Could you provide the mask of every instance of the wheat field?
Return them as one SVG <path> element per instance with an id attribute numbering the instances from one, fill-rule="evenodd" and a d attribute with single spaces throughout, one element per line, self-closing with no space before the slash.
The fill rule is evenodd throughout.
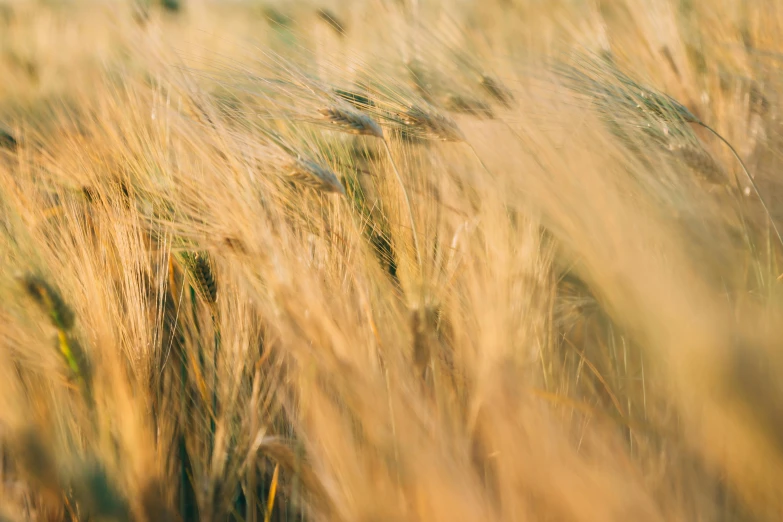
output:
<path id="1" fill-rule="evenodd" d="M 777 225 L 783 226 L 783 4 L 776 0 L 3 0 L 0 4 L 0 521 L 74 521 L 425 522 L 534 521 L 783 521 L 783 245 Z"/>

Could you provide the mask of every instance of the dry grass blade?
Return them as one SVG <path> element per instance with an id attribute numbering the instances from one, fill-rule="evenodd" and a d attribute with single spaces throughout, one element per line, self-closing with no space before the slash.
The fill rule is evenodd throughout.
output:
<path id="1" fill-rule="evenodd" d="M 276 464 L 273 472 L 272 481 L 269 490 L 264 518 L 264 522 L 270 522 L 273 511 L 277 488 L 278 482 L 279 468 L 279 464 L 280 463 Z"/>
<path id="2" fill-rule="evenodd" d="M 333 513 L 335 509 L 327 491 L 317 474 L 306 461 L 302 460 L 284 441 L 271 437 L 265 437 L 254 446 L 254 450 L 272 459 L 285 471 L 298 478 L 305 486 L 313 501 L 323 513 L 328 514 Z"/>

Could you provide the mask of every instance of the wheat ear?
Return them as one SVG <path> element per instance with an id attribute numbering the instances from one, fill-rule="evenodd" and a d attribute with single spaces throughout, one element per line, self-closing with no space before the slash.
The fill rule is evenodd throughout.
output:
<path id="1" fill-rule="evenodd" d="M 765 201 L 760 192 L 759 188 L 750 174 L 743 161 L 731 143 L 711 127 L 697 119 L 694 123 L 698 124 L 710 132 L 726 145 L 740 165 L 746 177 L 750 183 L 762 206 L 767 216 L 771 226 L 775 233 L 782 247 L 783 245 L 783 237 L 775 223 L 771 213 Z M 740 193 L 740 197 L 742 197 L 742 193 Z"/>
<path id="2" fill-rule="evenodd" d="M 218 289 L 217 282 L 210 257 L 206 252 L 181 252 L 180 258 L 185 266 L 191 279 L 191 284 L 196 290 L 200 297 L 210 304 L 216 303 Z"/>
<path id="3" fill-rule="evenodd" d="M 80 345 L 69 333 L 75 325 L 75 315 L 57 290 L 45 280 L 37 276 L 28 274 L 20 277 L 21 283 L 27 293 L 49 317 L 52 324 L 57 331 L 57 347 L 69 369 L 83 388 L 87 399 L 91 400 L 91 389 L 88 370 L 88 362 Z"/>
<path id="4" fill-rule="evenodd" d="M 412 207 L 408 193 L 382 129 L 374 119 L 359 111 L 347 108 L 335 106 L 331 106 L 319 111 L 321 115 L 330 121 L 337 129 L 347 133 L 370 136 L 380 139 L 383 143 L 394 172 L 403 194 L 410 222 L 419 269 L 423 269 L 422 257 Z"/>

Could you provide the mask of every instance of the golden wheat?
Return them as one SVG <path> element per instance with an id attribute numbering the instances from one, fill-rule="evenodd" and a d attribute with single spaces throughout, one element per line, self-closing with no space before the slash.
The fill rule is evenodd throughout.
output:
<path id="1" fill-rule="evenodd" d="M 140 1 L 106 11 L 95 1 L 0 3 L 0 163 L 0 520 L 41 520 L 454 521 L 779 521 L 783 513 L 781 415 L 782 253 L 773 240 L 781 191 L 779 46 L 783 9 L 774 2 L 473 2 L 254 2 Z M 731 183 L 729 165 L 708 140 L 715 128 L 764 198 L 759 206 L 713 186 Z"/>

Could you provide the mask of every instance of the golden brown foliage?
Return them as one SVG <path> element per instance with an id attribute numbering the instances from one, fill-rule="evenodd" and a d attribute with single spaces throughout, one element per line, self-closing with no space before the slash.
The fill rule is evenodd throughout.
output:
<path id="1" fill-rule="evenodd" d="M 0 520 L 96 520 L 561 521 L 780 520 L 783 516 L 783 390 L 781 248 L 770 225 L 781 221 L 783 6 L 771 0 L 741 1 L 350 1 L 321 6 L 303 2 L 130 2 L 121 5 L 84 0 L 69 2 L 8 2 L 0 13 Z M 752 178 L 744 178 L 737 157 L 701 124 L 714 128 L 738 153 Z"/>

